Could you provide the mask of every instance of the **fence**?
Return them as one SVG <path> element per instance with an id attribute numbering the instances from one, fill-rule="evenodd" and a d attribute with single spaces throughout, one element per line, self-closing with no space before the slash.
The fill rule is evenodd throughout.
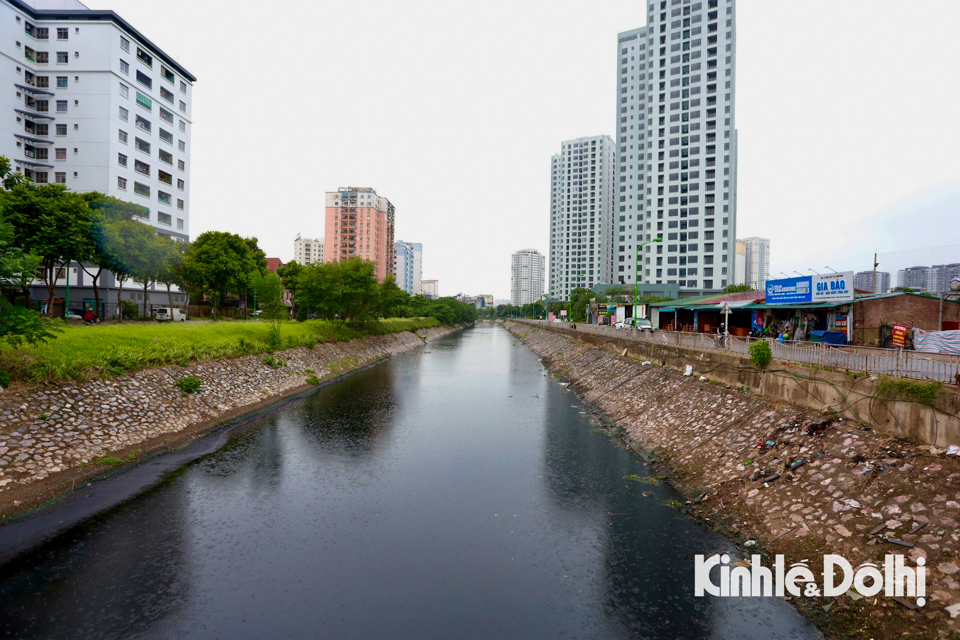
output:
<path id="1" fill-rule="evenodd" d="M 949 384 L 960 384 L 960 356 L 921 353 L 909 350 L 854 346 L 838 346 L 819 343 L 789 341 L 783 344 L 773 340 L 767 340 L 771 347 L 774 359 L 845 371 L 936 381 Z M 674 346 L 710 351 L 718 351 L 747 355 L 750 344 L 765 338 L 720 337 L 712 334 L 666 331 L 645 332 L 599 325 L 577 324 L 576 331 L 654 344 Z M 549 327 L 549 322 L 524 320 L 523 322 Z M 562 328 L 571 328 L 563 323 Z"/>

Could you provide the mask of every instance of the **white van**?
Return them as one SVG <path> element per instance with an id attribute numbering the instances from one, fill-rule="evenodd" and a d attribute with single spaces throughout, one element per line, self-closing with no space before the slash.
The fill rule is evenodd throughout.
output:
<path id="1" fill-rule="evenodd" d="M 186 322 L 187 318 L 187 314 L 183 309 L 175 308 L 158 308 L 156 311 L 156 319 L 159 322 L 174 321 Z"/>

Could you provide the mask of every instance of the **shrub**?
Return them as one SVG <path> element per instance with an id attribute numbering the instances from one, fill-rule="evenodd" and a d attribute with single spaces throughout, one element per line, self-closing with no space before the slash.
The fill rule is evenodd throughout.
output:
<path id="1" fill-rule="evenodd" d="M 136 303 L 125 299 L 122 303 L 122 318 L 126 320 L 132 320 L 138 317 L 140 306 Z"/>
<path id="2" fill-rule="evenodd" d="M 320 381 L 317 376 L 314 375 L 309 377 L 304 380 L 308 384 L 315 385 L 319 385 Z"/>
<path id="3" fill-rule="evenodd" d="M 752 362 L 759 368 L 764 368 L 772 359 L 772 351 L 767 341 L 761 340 L 751 345 L 748 350 Z"/>
<path id="4" fill-rule="evenodd" d="M 8 388 L 11 383 L 11 378 L 9 374 L 5 371 L 0 370 L 0 388 Z"/>
<path id="5" fill-rule="evenodd" d="M 924 382 L 902 379 L 895 379 L 887 376 L 883 376 L 877 388 L 878 395 L 909 400 L 928 405 L 933 406 L 943 390 L 942 384 L 936 381 Z"/>
<path id="6" fill-rule="evenodd" d="M 193 394 L 199 389 L 202 383 L 200 379 L 195 376 L 190 375 L 181 378 L 177 380 L 176 384 L 185 395 Z"/>

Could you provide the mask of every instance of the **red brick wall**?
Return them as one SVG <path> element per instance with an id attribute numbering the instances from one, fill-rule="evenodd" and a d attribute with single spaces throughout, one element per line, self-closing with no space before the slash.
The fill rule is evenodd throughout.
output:
<path id="1" fill-rule="evenodd" d="M 940 299 L 925 296 L 905 294 L 891 297 L 865 301 L 856 303 L 854 311 L 854 341 L 868 346 L 875 346 L 881 321 L 891 324 L 903 324 L 911 328 L 917 328 L 927 331 L 938 331 Z M 943 301 L 943 320 L 948 321 L 960 321 L 960 303 L 952 301 Z"/>

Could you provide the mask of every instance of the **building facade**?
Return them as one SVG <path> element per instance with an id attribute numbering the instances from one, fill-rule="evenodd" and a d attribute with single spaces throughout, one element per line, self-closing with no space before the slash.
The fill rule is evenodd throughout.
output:
<path id="1" fill-rule="evenodd" d="M 324 262 L 324 238 L 302 238 L 299 233 L 294 241 L 294 260 L 300 265 L 321 264 Z"/>
<path id="2" fill-rule="evenodd" d="M 735 271 L 734 284 L 741 285 L 746 284 L 746 259 L 747 251 L 745 242 L 741 240 L 737 240 L 735 246 Z"/>
<path id="3" fill-rule="evenodd" d="M 765 291 L 766 282 L 769 278 L 770 262 L 770 240 L 765 238 L 753 237 L 737 241 L 743 243 L 745 251 L 745 263 L 744 283 L 759 291 Z"/>
<path id="4" fill-rule="evenodd" d="M 863 271 L 855 273 L 854 280 L 854 289 L 862 291 L 868 291 L 872 293 L 886 293 L 890 290 L 891 277 L 890 273 L 881 271 L 876 271 L 876 282 L 874 279 L 874 272 L 872 271 Z"/>
<path id="5" fill-rule="evenodd" d="M 112 10 L 91 10 L 76 0 L 0 0 L 0 116 L 0 154 L 11 159 L 12 168 L 38 184 L 59 183 L 76 192 L 97 191 L 144 207 L 143 222 L 151 224 L 161 234 L 188 241 L 190 229 L 190 161 L 192 126 L 192 91 L 196 77 Z M 92 278 L 75 262 L 65 269 L 55 295 L 64 297 L 69 283 L 70 309 L 92 308 Z M 165 286 L 147 290 L 149 304 L 169 305 Z M 105 300 L 116 286 L 112 274 L 104 273 L 97 283 Z M 124 294 L 124 300 L 143 303 L 143 289 Z M 173 304 L 185 304 L 187 295 L 178 293 Z"/>
<path id="6" fill-rule="evenodd" d="M 640 243 L 662 236 L 663 242 L 642 246 L 641 284 L 679 284 L 682 293 L 718 290 L 734 282 L 735 275 L 736 204 L 737 196 L 737 134 L 735 116 L 736 41 L 735 0 L 675 1 L 647 0 L 647 27 L 619 33 L 617 55 L 617 177 L 615 281 L 633 284 L 637 249 Z"/>
<path id="7" fill-rule="evenodd" d="M 518 306 L 532 303 L 542 298 L 544 290 L 545 257 L 534 249 L 526 249 L 513 253 L 511 261 L 511 304 Z"/>
<path id="8" fill-rule="evenodd" d="M 379 196 L 374 189 L 367 187 L 346 187 L 326 194 L 324 253 L 324 262 L 335 262 L 356 258 L 372 261 L 376 264 L 376 276 L 381 282 L 389 275 L 394 274 L 395 262 L 394 244 L 395 206 L 385 197 Z"/>
<path id="9" fill-rule="evenodd" d="M 931 293 L 947 293 L 950 289 L 950 281 L 960 276 L 960 263 L 950 263 L 952 264 L 935 265 L 931 267 L 917 266 L 904 269 L 898 271 L 898 288 L 910 288 Z"/>
<path id="10" fill-rule="evenodd" d="M 549 294 L 553 299 L 568 299 L 571 291 L 579 287 L 591 288 L 597 284 L 612 282 L 614 276 L 613 265 L 613 217 L 616 156 L 612 139 L 608 136 L 595 136 L 562 142 L 561 153 L 551 158 L 551 204 Z"/>
<path id="11" fill-rule="evenodd" d="M 421 283 L 422 292 L 426 297 L 434 299 L 439 298 L 439 281 L 434 279 L 435 280 L 422 280 Z"/>
<path id="12" fill-rule="evenodd" d="M 395 244 L 395 275 L 398 286 L 406 291 L 411 295 L 418 295 L 422 293 L 422 243 L 413 243 L 400 241 Z"/>

